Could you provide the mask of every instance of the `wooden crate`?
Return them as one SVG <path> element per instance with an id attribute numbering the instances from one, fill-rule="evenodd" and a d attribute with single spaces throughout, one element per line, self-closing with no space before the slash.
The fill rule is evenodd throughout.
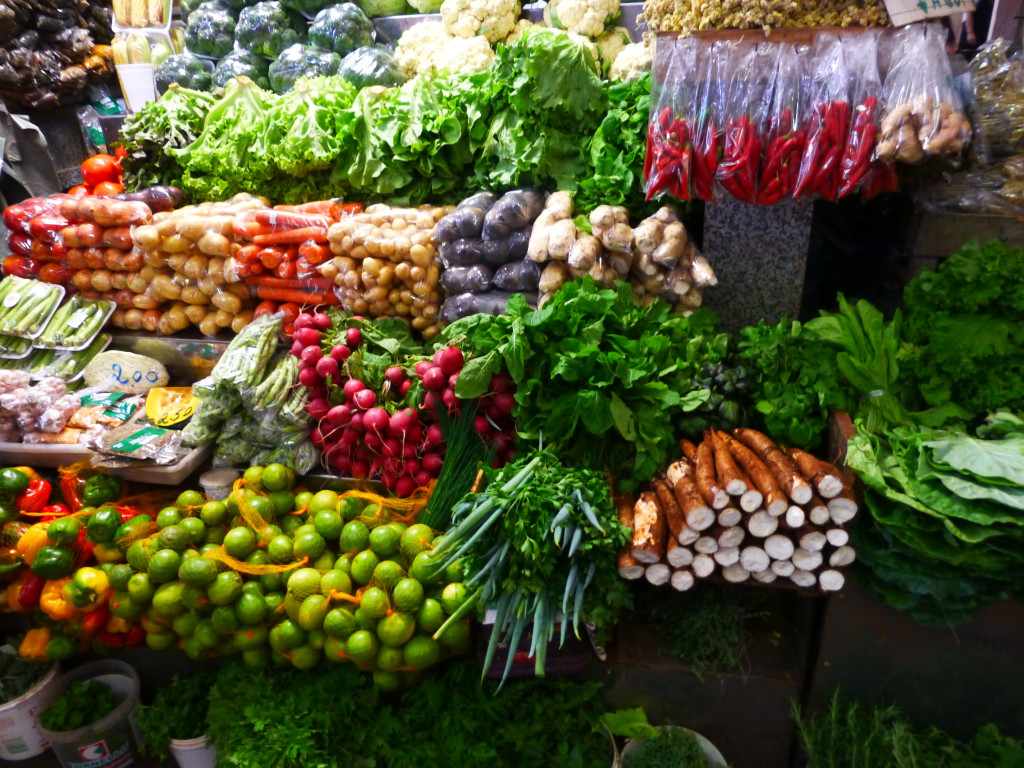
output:
<path id="1" fill-rule="evenodd" d="M 992 239 L 998 239 L 1013 247 L 1024 247 L 1024 217 L 959 213 L 926 213 L 919 214 L 910 238 L 912 258 L 912 269 L 915 274 L 922 269 L 935 269 L 942 260 L 956 252 L 967 242 L 976 238 L 982 242 Z"/>

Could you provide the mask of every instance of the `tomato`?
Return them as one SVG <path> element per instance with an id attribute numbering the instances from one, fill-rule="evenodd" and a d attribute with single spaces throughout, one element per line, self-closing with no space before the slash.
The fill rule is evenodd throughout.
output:
<path id="1" fill-rule="evenodd" d="M 68 194 L 75 198 L 80 198 L 92 194 L 91 188 L 85 184 L 79 184 L 69 189 Z"/>
<path id="2" fill-rule="evenodd" d="M 2 271 L 4 275 L 12 275 L 24 278 L 31 278 L 35 276 L 38 266 L 36 262 L 23 256 L 11 255 L 4 259 L 2 263 Z"/>
<path id="3" fill-rule="evenodd" d="M 114 157 L 106 154 L 99 154 L 85 160 L 82 164 L 81 169 L 85 184 L 94 187 L 103 182 L 117 182 L 120 177 L 120 171 L 118 163 Z"/>
<path id="4" fill-rule="evenodd" d="M 257 318 L 263 315 L 272 314 L 277 311 L 277 305 L 271 301 L 263 301 L 254 309 L 254 318 Z"/>
<path id="5" fill-rule="evenodd" d="M 125 190 L 122 184 L 115 182 L 105 181 L 96 185 L 93 190 L 93 194 L 100 196 L 107 195 L 114 195 L 119 194 Z"/>
<path id="6" fill-rule="evenodd" d="M 69 274 L 60 263 L 44 263 L 40 268 L 38 276 L 42 282 L 57 284 L 62 284 L 68 281 Z"/>

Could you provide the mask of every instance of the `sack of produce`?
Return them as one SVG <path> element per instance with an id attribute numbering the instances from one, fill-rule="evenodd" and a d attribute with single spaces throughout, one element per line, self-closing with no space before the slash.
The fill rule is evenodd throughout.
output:
<path id="1" fill-rule="evenodd" d="M 202 4 L 190 14 L 185 30 L 185 40 L 189 51 L 194 54 L 216 58 L 224 57 L 230 53 L 234 45 L 235 20 L 222 0 L 211 0 Z"/>
<path id="2" fill-rule="evenodd" d="M 297 80 L 304 78 L 333 75 L 337 73 L 341 65 L 341 59 L 338 54 L 297 43 L 283 51 L 269 67 L 269 79 L 272 89 L 278 93 L 285 93 L 293 88 Z"/>
<path id="3" fill-rule="evenodd" d="M 716 180 L 733 198 L 750 203 L 755 202 L 762 143 L 758 128 L 761 121 L 758 113 L 765 101 L 765 86 L 774 67 L 778 47 L 737 44 L 730 52 L 728 87 L 725 96 L 725 118 L 723 153 L 716 172 Z"/>
<path id="4" fill-rule="evenodd" d="M 872 172 L 874 164 L 883 162 L 874 160 L 875 145 L 881 114 L 878 104 L 882 86 L 878 65 L 877 35 L 870 33 L 845 38 L 843 45 L 846 67 L 851 79 L 850 96 L 853 112 L 851 125 L 842 155 L 840 167 L 841 183 L 838 196 L 842 198 L 858 190 L 867 180 L 868 174 Z"/>
<path id="5" fill-rule="evenodd" d="M 499 291 L 492 291 L 487 293 L 479 294 L 466 293 L 450 297 L 444 303 L 441 309 L 440 316 L 441 322 L 447 325 L 452 323 L 461 318 L 477 314 L 489 314 L 496 315 L 504 313 L 507 302 L 515 293 Z M 528 301 L 532 306 L 536 301 L 536 296 L 527 296 Z"/>
<path id="6" fill-rule="evenodd" d="M 441 286 L 445 293 L 450 296 L 458 294 L 471 293 L 480 294 L 491 290 L 491 282 L 494 277 L 494 272 L 487 266 L 479 264 L 472 266 L 447 268 L 441 277 Z"/>
<path id="7" fill-rule="evenodd" d="M 461 238 L 469 239 L 479 238 L 482 234 L 485 215 L 496 202 L 494 195 L 490 193 L 479 193 L 460 202 L 453 212 L 439 221 L 434 236 L 435 242 L 442 244 L 449 243 Z"/>
<path id="8" fill-rule="evenodd" d="M 303 18 L 287 10 L 276 0 L 266 0 L 241 10 L 235 30 L 235 39 L 239 46 L 253 53 L 275 58 L 292 45 L 303 42 L 306 26 Z"/>
<path id="9" fill-rule="evenodd" d="M 166 92 L 172 83 L 176 83 L 184 88 L 201 91 L 210 91 L 212 86 L 212 79 L 213 63 L 186 52 L 169 56 L 153 70 L 157 91 L 161 95 Z"/>
<path id="10" fill-rule="evenodd" d="M 219 61 L 212 75 L 212 86 L 217 87 L 226 87 L 230 80 L 243 75 L 248 77 L 258 86 L 265 89 L 270 89 L 268 74 L 269 63 L 266 58 L 242 49 L 235 49 Z"/>
<path id="11" fill-rule="evenodd" d="M 827 200 L 837 200 L 840 183 L 840 165 L 850 126 L 849 85 L 842 44 L 838 36 L 824 33 L 818 37 L 814 46 L 814 71 L 804 126 L 807 132 L 807 138 L 794 191 L 794 197 L 811 197 L 817 194 Z"/>
<path id="12" fill-rule="evenodd" d="M 543 209 L 545 200 L 543 194 L 533 189 L 522 189 L 509 192 L 502 196 L 486 213 L 483 224 L 482 237 L 487 240 L 495 240 L 507 238 L 513 231 L 529 226 L 539 215 Z"/>
<path id="13" fill-rule="evenodd" d="M 371 86 L 393 87 L 405 82 L 406 78 L 390 52 L 383 48 L 364 46 L 354 50 L 343 58 L 338 74 L 358 89 Z"/>
<path id="14" fill-rule="evenodd" d="M 318 13 L 309 29 L 309 37 L 310 43 L 326 51 L 331 51 L 342 57 L 361 47 L 372 46 L 374 38 L 373 24 L 363 11 L 353 3 L 347 2 L 325 8 Z"/>
<path id="15" fill-rule="evenodd" d="M 493 281 L 495 288 L 501 290 L 522 293 L 533 292 L 537 290 L 541 273 L 541 269 L 538 263 L 525 259 L 520 261 L 507 263 L 500 267 L 495 273 Z"/>
<path id="16" fill-rule="evenodd" d="M 1009 55 L 1010 42 L 1001 37 L 983 44 L 970 64 L 971 80 L 973 85 L 975 102 L 973 112 L 986 151 L 994 158 L 1018 153 L 1024 150 L 1024 63 L 1019 53 Z"/>

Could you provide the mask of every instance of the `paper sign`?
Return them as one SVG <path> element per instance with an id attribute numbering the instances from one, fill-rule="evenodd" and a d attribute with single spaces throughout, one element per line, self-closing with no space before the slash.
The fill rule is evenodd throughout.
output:
<path id="1" fill-rule="evenodd" d="M 885 5 L 893 25 L 897 27 L 923 20 L 937 19 L 947 16 L 976 10 L 973 0 L 885 0 Z"/>

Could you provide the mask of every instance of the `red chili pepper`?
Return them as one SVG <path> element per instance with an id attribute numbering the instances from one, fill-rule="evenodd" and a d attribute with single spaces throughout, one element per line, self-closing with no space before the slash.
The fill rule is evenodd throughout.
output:
<path id="1" fill-rule="evenodd" d="M 833 146 L 824 157 L 820 165 L 815 173 L 812 181 L 808 188 L 808 193 L 820 192 L 827 187 L 831 179 L 836 173 L 842 150 L 841 146 Z"/>
<path id="2" fill-rule="evenodd" d="M 755 202 L 760 205 L 769 205 L 778 202 L 785 195 L 785 190 L 782 178 L 777 176 L 759 191 Z"/>
<path id="3" fill-rule="evenodd" d="M 47 581 L 46 579 L 30 572 L 26 575 L 23 583 L 18 592 L 17 599 L 18 604 L 25 610 L 30 610 L 38 608 L 43 589 Z"/>
<path id="4" fill-rule="evenodd" d="M 18 510 L 24 514 L 33 515 L 38 515 L 44 507 L 48 504 L 51 493 L 51 484 L 43 479 L 30 480 L 28 487 L 15 498 L 15 504 Z"/>

